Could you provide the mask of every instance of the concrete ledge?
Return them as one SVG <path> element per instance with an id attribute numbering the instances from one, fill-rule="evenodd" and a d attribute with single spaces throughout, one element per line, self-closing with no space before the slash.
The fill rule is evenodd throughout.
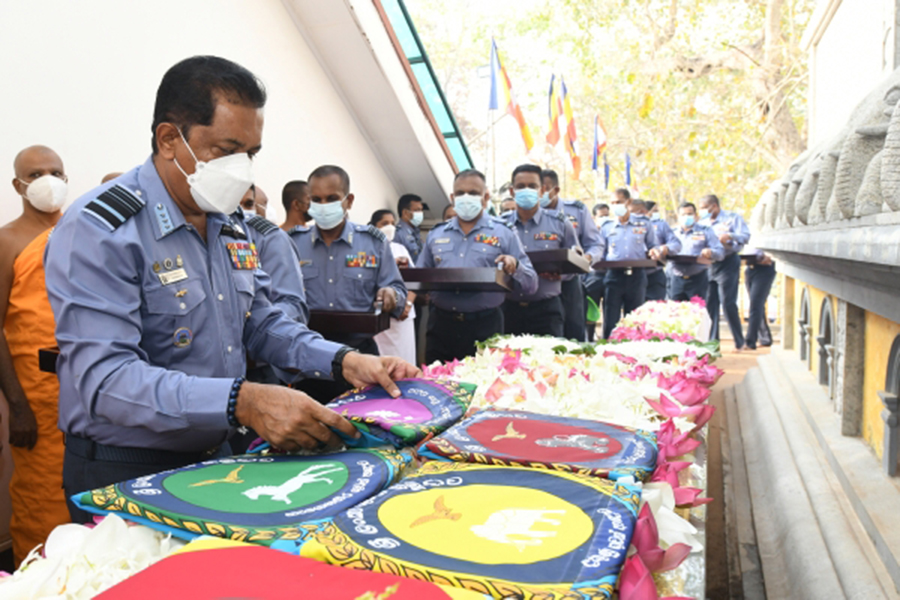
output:
<path id="1" fill-rule="evenodd" d="M 861 438 L 843 436 L 840 432 L 840 424 L 824 389 L 816 383 L 806 367 L 792 353 L 776 350 L 771 356 L 760 358 L 761 367 L 777 379 L 796 400 L 803 417 L 862 527 L 873 545 L 879 559 L 896 588 L 888 592 L 895 593 L 900 587 L 900 521 L 897 516 L 900 505 L 900 482 L 883 474 L 878 459 Z"/>

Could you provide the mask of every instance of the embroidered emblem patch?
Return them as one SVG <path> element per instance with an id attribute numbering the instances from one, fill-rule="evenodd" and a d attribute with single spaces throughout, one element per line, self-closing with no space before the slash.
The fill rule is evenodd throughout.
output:
<path id="1" fill-rule="evenodd" d="M 534 234 L 534 240 L 539 241 L 559 241 L 559 237 L 556 233 L 542 232 Z"/>
<path id="2" fill-rule="evenodd" d="M 173 337 L 173 342 L 176 347 L 180 348 L 184 348 L 190 345 L 192 341 L 192 332 L 189 328 L 183 327 L 176 330 Z"/>
<path id="3" fill-rule="evenodd" d="M 494 236 L 488 236 L 485 234 L 478 234 L 475 239 L 475 243 L 482 243 L 493 246 L 498 247 L 500 246 L 500 241 L 498 237 Z"/>
<path id="4" fill-rule="evenodd" d="M 252 270 L 259 268 L 259 260 L 255 244 L 248 242 L 235 242 L 226 244 L 229 253 L 235 269 Z"/>
<path id="5" fill-rule="evenodd" d="M 635 227 L 632 229 L 632 233 L 636 235 L 644 235 L 648 232 L 647 231 L 645 227 Z"/>
<path id="6" fill-rule="evenodd" d="M 353 268 L 377 268 L 378 264 L 378 257 L 375 255 L 370 255 L 363 251 L 356 254 L 355 255 L 351 254 L 346 255 L 345 266 Z"/>

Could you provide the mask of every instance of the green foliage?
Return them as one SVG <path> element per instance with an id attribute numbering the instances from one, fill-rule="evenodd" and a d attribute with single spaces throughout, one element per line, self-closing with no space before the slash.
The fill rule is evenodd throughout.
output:
<path id="1" fill-rule="evenodd" d="M 475 74 L 488 63 L 491 36 L 497 41 L 516 94 L 534 134 L 536 145 L 528 158 L 557 169 L 569 169 L 562 194 L 567 197 L 603 196 L 602 166 L 597 183 L 590 169 L 594 115 L 600 115 L 608 134 L 607 153 L 611 167 L 610 189 L 624 185 L 624 153 L 631 153 L 638 194 L 673 210 L 681 199 L 695 200 L 705 193 L 718 193 L 727 207 L 747 212 L 783 167 L 762 141 L 768 129 L 754 86 L 758 67 L 749 59 L 738 65 L 734 60 L 690 77 L 674 68 L 679 59 L 739 54 L 762 39 L 766 4 L 757 0 L 699 0 L 678 2 L 674 21 L 670 22 L 672 0 L 476 0 L 406 0 L 409 9 L 459 121 L 476 165 L 488 168 L 492 162 L 487 114 L 487 81 Z M 778 57 L 781 73 L 780 87 L 799 131 L 803 134 L 807 66 L 799 42 L 813 7 L 813 0 L 785 0 Z M 564 75 L 575 114 L 582 168 L 581 182 L 572 181 L 571 169 L 561 142 L 554 152 L 544 142 L 547 126 L 547 90 L 551 73 Z M 502 175 L 525 158 L 521 144 L 506 142 L 496 148 L 497 169 Z M 498 186 L 506 178 L 497 174 Z"/>

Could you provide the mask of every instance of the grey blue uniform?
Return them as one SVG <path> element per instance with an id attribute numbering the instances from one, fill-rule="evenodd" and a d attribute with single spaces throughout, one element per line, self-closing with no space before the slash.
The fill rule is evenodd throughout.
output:
<path id="1" fill-rule="evenodd" d="M 518 261 L 518 268 L 513 277 L 514 288 L 530 294 L 537 290 L 538 279 L 518 237 L 505 223 L 483 212 L 468 234 L 462 232 L 457 216 L 438 226 L 430 232 L 416 266 L 422 268 L 497 268 L 495 261 L 500 255 L 510 255 Z M 500 308 L 507 294 L 500 292 L 430 292 L 431 299 L 426 342 L 426 363 L 464 358 L 475 353 L 475 344 L 503 331 L 503 320 Z"/>
<path id="2" fill-rule="evenodd" d="M 654 231 L 648 224 L 648 220 L 632 215 L 624 225 L 619 219 L 605 222 L 600 230 L 601 241 L 604 246 L 603 261 L 624 261 L 645 260 L 650 249 L 661 245 Z M 608 269 L 604 281 L 606 285 L 604 303 L 604 337 L 608 338 L 621 316 L 622 310 L 627 314 L 642 305 L 645 300 L 647 278 L 646 269 Z"/>
<path id="3" fill-rule="evenodd" d="M 224 443 L 230 431 L 226 411 L 234 378 L 245 375 L 247 356 L 312 377 L 330 377 L 332 359 L 341 346 L 327 341 L 291 318 L 271 302 L 271 280 L 257 265 L 257 254 L 244 229 L 226 214 L 207 214 L 206 241 L 188 222 L 165 188 L 150 157 L 145 164 L 79 198 L 57 224 L 45 254 L 47 290 L 57 325 L 60 429 L 68 435 L 64 484 L 69 494 L 200 459 L 201 454 Z M 104 448 L 141 448 L 128 466 L 121 459 L 114 470 L 99 468 Z M 91 465 L 70 470 L 71 451 L 89 444 Z M 172 460 L 157 460 L 163 448 Z"/>
<path id="4" fill-rule="evenodd" d="M 681 249 L 680 242 L 673 232 L 670 226 L 663 219 L 652 219 L 648 217 L 641 216 L 653 231 L 659 245 L 666 245 L 670 254 L 678 254 Z M 665 299 L 667 292 L 667 278 L 663 267 L 656 267 L 647 270 L 647 278 L 646 301 L 656 301 Z"/>
<path id="5" fill-rule="evenodd" d="M 304 323 L 309 323 L 309 309 L 306 300 L 298 251 L 288 235 L 275 224 L 261 216 L 255 215 L 245 221 L 248 235 L 255 244 L 260 262 L 260 266 L 271 278 L 271 297 L 273 304 L 282 308 L 286 315 Z"/>
<path id="6" fill-rule="evenodd" d="M 504 306 L 505 324 L 506 333 L 519 334 L 538 334 L 551 335 L 559 337 L 563 335 L 563 310 L 560 295 L 562 282 L 539 278 L 536 291 L 518 290 L 510 293 Z M 502 217 L 505 223 L 515 231 L 526 252 L 564 248 L 568 249 L 580 247 L 576 236 L 575 229 L 562 212 L 538 207 L 536 213 L 525 223 L 520 220 L 518 211 L 511 212 Z"/>
<path id="7" fill-rule="evenodd" d="M 424 245 L 422 239 L 420 228 L 413 226 L 409 223 L 400 219 L 396 226 L 395 236 L 393 241 L 399 243 L 405 247 L 409 253 L 413 263 L 417 263 L 420 254 Z"/>
<path id="8" fill-rule="evenodd" d="M 585 295 L 582 276 L 572 275 L 567 275 L 563 277 L 561 288 L 561 298 L 564 309 L 564 337 L 581 341 L 586 340 Z M 557 208 L 563 212 L 575 228 L 577 238 L 585 253 L 591 255 L 595 261 L 603 251 L 600 241 L 599 231 L 590 214 L 589 210 L 582 202 L 575 200 L 564 200 L 560 199 L 557 204 Z"/>
<path id="9" fill-rule="evenodd" d="M 766 313 L 766 304 L 771 288 L 776 276 L 776 267 L 774 263 L 767 265 L 750 262 L 745 269 L 745 283 L 749 298 L 749 310 L 746 346 L 755 350 L 758 341 L 762 346 L 772 346 L 772 338 Z M 764 252 L 757 250 L 752 251 L 758 260 L 763 258 Z"/>
<path id="10" fill-rule="evenodd" d="M 725 255 L 722 260 L 713 264 L 710 270 L 710 281 L 707 306 L 712 322 L 710 339 L 719 339 L 719 323 L 720 303 L 724 311 L 737 348 L 743 347 L 744 343 L 741 318 L 737 304 L 741 264 L 739 252 L 749 242 L 750 236 L 749 228 L 741 215 L 730 211 L 721 210 L 715 219 L 710 216 L 701 220 L 700 224 L 710 227 L 718 238 L 727 233 L 733 238 L 723 244 Z"/>
<path id="11" fill-rule="evenodd" d="M 689 300 L 695 296 L 699 296 L 705 300 L 707 296 L 709 283 L 709 265 L 697 264 L 682 265 L 671 262 L 666 266 L 670 279 L 670 299 L 680 301 Z M 680 227 L 676 228 L 674 232 L 681 243 L 681 254 L 689 256 L 699 256 L 703 250 L 709 248 L 712 253 L 712 261 L 720 261 L 724 255 L 724 249 L 713 231 L 710 228 L 696 224 L 686 230 Z"/>

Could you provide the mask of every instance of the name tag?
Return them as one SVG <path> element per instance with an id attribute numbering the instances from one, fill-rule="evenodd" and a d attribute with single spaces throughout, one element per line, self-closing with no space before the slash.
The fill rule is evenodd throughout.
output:
<path id="1" fill-rule="evenodd" d="M 184 268 L 180 268 L 170 271 L 157 273 L 162 284 L 163 285 L 168 285 L 182 281 L 188 278 L 188 276 Z"/>
<path id="2" fill-rule="evenodd" d="M 439 238 L 434 241 L 435 244 L 443 244 L 450 243 L 452 239 L 448 238 Z"/>
<path id="3" fill-rule="evenodd" d="M 703 234 L 692 234 L 692 239 L 696 241 L 702 241 L 706 239 L 706 236 Z"/>

